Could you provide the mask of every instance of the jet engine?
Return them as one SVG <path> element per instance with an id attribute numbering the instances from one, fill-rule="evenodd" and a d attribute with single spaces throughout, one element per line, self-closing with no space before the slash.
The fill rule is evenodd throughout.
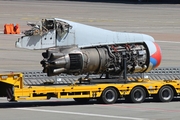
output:
<path id="1" fill-rule="evenodd" d="M 161 56 L 159 47 L 158 45 L 157 47 L 155 43 L 149 41 L 148 45 L 145 43 L 123 44 L 115 45 L 117 44 L 100 46 L 85 48 L 78 48 L 77 46 L 73 46 L 57 47 L 47 49 L 46 52 L 42 53 L 42 54 L 44 58 L 41 62 L 41 63 L 43 67 L 43 72 L 47 73 L 48 76 L 59 75 L 57 74 L 63 73 L 76 75 L 83 74 L 100 74 L 107 73 L 111 75 L 119 75 L 123 72 L 124 68 L 125 67 L 127 68 L 127 73 L 139 73 L 148 72 L 159 65 L 161 60 Z M 150 56 L 150 52 L 153 47 L 153 43 L 157 55 L 154 57 Z M 125 66 L 123 66 L 123 60 L 127 61 L 126 62 L 126 66 Z M 147 46 L 151 44 L 151 49 Z"/>

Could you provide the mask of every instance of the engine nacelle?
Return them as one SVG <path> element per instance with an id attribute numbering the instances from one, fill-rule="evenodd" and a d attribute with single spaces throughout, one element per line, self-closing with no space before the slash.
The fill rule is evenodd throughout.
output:
<path id="1" fill-rule="evenodd" d="M 122 60 L 126 60 L 126 63 L 127 73 L 139 73 L 148 72 L 159 65 L 161 60 L 161 53 L 159 46 L 155 43 L 149 41 L 146 43 L 124 44 L 99 46 L 86 48 L 81 48 L 81 49 L 75 46 L 71 46 L 61 47 L 50 48 L 44 53 L 43 54 L 44 59 L 40 62 L 44 68 L 43 72 L 47 73 L 48 76 L 59 75 L 57 74 L 63 73 L 72 74 L 76 75 L 89 73 L 92 74 L 98 74 L 107 73 L 113 75 L 119 75 L 124 71 L 123 64 Z M 155 51 L 154 53 L 152 52 Z"/>

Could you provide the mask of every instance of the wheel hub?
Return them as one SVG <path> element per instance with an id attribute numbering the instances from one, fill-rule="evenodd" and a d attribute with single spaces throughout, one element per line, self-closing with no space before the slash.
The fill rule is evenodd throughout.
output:
<path id="1" fill-rule="evenodd" d="M 143 93 L 141 91 L 137 91 L 134 93 L 134 97 L 136 101 L 141 101 L 143 98 Z"/>
<path id="2" fill-rule="evenodd" d="M 114 92 L 113 92 L 110 90 L 108 90 L 105 95 L 107 101 L 110 102 L 114 100 L 115 98 Z"/>
<path id="3" fill-rule="evenodd" d="M 171 98 L 171 95 L 169 90 L 167 89 L 166 89 L 162 92 L 162 96 L 164 100 L 167 100 Z"/>

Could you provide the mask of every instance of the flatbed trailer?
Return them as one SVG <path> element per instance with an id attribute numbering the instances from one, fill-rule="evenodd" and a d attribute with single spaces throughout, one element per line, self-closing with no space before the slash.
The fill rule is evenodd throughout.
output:
<path id="1" fill-rule="evenodd" d="M 111 104 L 116 102 L 118 98 L 125 98 L 125 101 L 136 103 L 140 103 L 144 101 L 146 98 L 151 97 L 156 101 L 166 102 L 170 102 L 173 98 L 180 95 L 180 80 L 151 80 L 146 78 L 142 79 L 142 78 L 123 81 L 118 79 L 119 78 L 109 79 L 94 79 L 96 82 L 85 81 L 68 85 L 39 85 L 35 86 L 29 85 L 24 85 L 23 82 L 24 78 L 22 73 L 9 73 L 7 74 L 0 74 L 0 96 L 3 97 L 7 97 L 8 102 L 9 101 L 32 100 L 45 100 L 49 99 L 53 97 L 60 99 L 65 98 L 65 99 L 72 98 L 76 101 L 80 103 L 84 103 L 89 101 L 91 99 L 97 99 L 99 103 Z M 102 82 L 104 81 L 109 81 L 107 82 Z"/>

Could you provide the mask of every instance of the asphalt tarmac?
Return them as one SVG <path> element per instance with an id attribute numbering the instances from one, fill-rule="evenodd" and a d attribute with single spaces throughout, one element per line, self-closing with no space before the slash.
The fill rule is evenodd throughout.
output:
<path id="1" fill-rule="evenodd" d="M 0 72 L 32 70 L 43 70 L 39 62 L 43 59 L 41 55 L 42 50 L 35 51 L 17 48 L 15 48 L 15 42 L 21 35 L 3 35 L 4 24 L 9 23 L 19 24 L 21 31 L 30 28 L 26 25 L 29 20 L 34 22 L 45 18 L 60 18 L 82 23 L 111 30 L 123 32 L 131 32 L 148 34 L 154 37 L 157 42 L 161 47 L 163 56 L 161 67 L 180 67 L 180 59 L 179 55 L 180 47 L 179 48 L 180 42 L 179 40 L 180 36 L 180 23 L 179 19 L 180 13 L 180 4 L 144 4 L 122 3 L 87 2 L 59 1 L 33 1 L 22 0 L 18 1 L 0 1 L 0 60 L 1 58 L 0 67 Z M 150 101 L 140 104 L 132 104 L 121 101 L 112 105 L 97 104 L 93 102 L 83 105 L 78 104 L 70 100 L 62 100 L 58 101 L 56 100 L 37 102 L 33 101 L 29 102 L 21 101 L 18 103 L 6 103 L 4 98 L 0 98 L 0 119 L 5 120 L 32 120 L 30 119 L 55 120 L 59 119 L 66 120 L 91 120 L 89 119 L 102 120 L 116 119 L 123 120 L 179 120 L 180 116 L 180 107 L 179 100 L 176 100 L 170 103 L 159 103 Z"/>
<path id="2" fill-rule="evenodd" d="M 40 62 L 43 58 L 40 54 L 44 51 L 35 51 L 23 49 L 15 48 L 15 41 L 23 35 L 4 35 L 3 32 L 4 28 L 4 24 L 9 23 L 19 24 L 21 32 L 30 28 L 30 27 L 26 25 L 28 21 L 36 22 L 44 18 L 60 18 L 69 20 L 106 29 L 111 30 L 123 32 L 127 32 L 144 33 L 153 36 L 162 49 L 162 62 L 160 66 L 165 67 L 176 67 L 180 66 L 179 62 L 180 60 L 179 53 L 180 49 L 179 45 L 180 45 L 179 37 L 180 39 L 180 27 L 179 14 L 180 4 L 146 4 L 114 3 L 97 2 L 59 1 L 33 1 L 21 0 L 19 1 L 0 1 L 0 44 L 0 60 L 1 58 L 0 67 L 0 72 L 7 71 L 13 71 L 36 70 L 42 70 Z"/>

